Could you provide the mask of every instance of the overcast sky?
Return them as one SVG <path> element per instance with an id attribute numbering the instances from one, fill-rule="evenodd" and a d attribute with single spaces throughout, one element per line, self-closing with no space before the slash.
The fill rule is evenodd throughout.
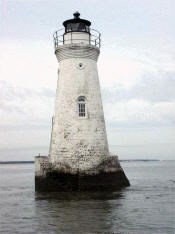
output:
<path id="1" fill-rule="evenodd" d="M 175 159 L 175 26 L 175 0 L 110 0 L 106 1 L 96 0 L 69 1 L 53 0 L 0 0 L 0 160 L 31 160 L 39 153 L 47 155 L 48 153 L 51 128 L 51 120 L 54 109 L 54 101 L 57 78 L 58 63 L 54 54 L 52 35 L 55 30 L 62 28 L 62 22 L 67 19 L 72 18 L 72 14 L 77 10 L 81 13 L 81 17 L 90 20 L 93 28 L 98 29 L 102 34 L 102 44 L 100 57 L 98 63 L 99 72 L 110 151 L 118 154 L 120 159 L 144 158 L 149 159 Z"/>

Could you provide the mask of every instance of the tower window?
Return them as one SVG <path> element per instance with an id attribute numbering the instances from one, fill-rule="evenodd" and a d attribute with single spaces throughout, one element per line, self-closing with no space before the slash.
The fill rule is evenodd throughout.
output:
<path id="1" fill-rule="evenodd" d="M 86 115 L 86 98 L 84 96 L 80 96 L 78 99 L 78 105 L 79 117 L 85 117 Z"/>

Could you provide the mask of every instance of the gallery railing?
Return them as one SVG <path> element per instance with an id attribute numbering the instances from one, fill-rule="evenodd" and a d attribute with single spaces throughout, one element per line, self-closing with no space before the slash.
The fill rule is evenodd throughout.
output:
<path id="1" fill-rule="evenodd" d="M 72 31 L 65 34 L 64 31 L 64 29 L 59 29 L 61 30 L 57 30 L 53 35 L 54 43 L 55 48 L 56 48 L 61 45 L 66 44 L 77 44 L 80 40 L 80 43 L 85 42 L 85 44 L 88 44 L 96 46 L 99 48 L 100 48 L 101 44 L 101 35 L 97 30 L 91 29 L 91 34 L 90 32 L 89 37 L 85 38 L 79 38 L 80 33 L 82 35 L 83 32 L 76 32 Z M 68 37 L 64 36 L 67 35 L 70 34 L 70 36 Z M 77 34 L 77 38 L 76 36 Z"/>

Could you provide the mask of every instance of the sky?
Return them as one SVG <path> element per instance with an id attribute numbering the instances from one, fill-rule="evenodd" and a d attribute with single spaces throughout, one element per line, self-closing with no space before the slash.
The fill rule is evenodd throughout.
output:
<path id="1" fill-rule="evenodd" d="M 94 0 L 84 0 L 80 1 L 72 0 L 0 0 L 0 161 L 11 160 L 33 160 L 36 155 L 40 154 L 44 155 L 48 154 L 51 129 L 51 120 L 54 109 L 54 102 L 57 79 L 58 63 L 54 54 L 52 33 L 63 27 L 62 22 L 73 17 L 72 14 L 77 10 L 81 13 L 81 17 L 90 20 L 93 28 L 101 32 L 102 36 L 102 44 L 98 67 L 108 138 L 110 152 L 118 155 L 120 159 L 159 159 L 164 160 L 175 159 L 175 42 L 175 22 L 174 18 L 175 6 L 175 0 L 110 0 L 106 1 Z"/>

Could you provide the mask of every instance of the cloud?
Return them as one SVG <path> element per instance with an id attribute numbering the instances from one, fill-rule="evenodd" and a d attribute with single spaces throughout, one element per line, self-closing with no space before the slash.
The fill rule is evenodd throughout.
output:
<path id="1" fill-rule="evenodd" d="M 34 89 L 21 87 L 19 86 L 15 86 L 2 80 L 0 82 L 0 111 L 1 115 L 0 122 L 0 127 L 3 128 L 11 126 L 12 127 L 23 126 L 24 128 L 31 127 L 36 127 L 37 124 L 42 125 L 47 124 L 48 120 L 50 117 L 53 110 L 54 102 L 54 98 L 55 94 L 53 90 L 48 88 L 41 88 L 36 90 Z"/>
<path id="2" fill-rule="evenodd" d="M 158 72 L 156 73 L 147 73 L 136 83 L 132 86 L 129 87 L 123 86 L 114 87 L 110 88 L 103 88 L 102 93 L 104 104 L 104 110 L 107 121 L 108 124 L 114 127 L 120 126 L 127 127 L 129 126 L 135 128 L 141 126 L 173 126 L 175 123 L 174 118 L 175 120 L 175 73 L 167 72 L 164 73 Z"/>
<path id="3" fill-rule="evenodd" d="M 50 137 L 51 121 L 51 117 L 53 113 L 54 107 L 54 100 L 55 92 L 51 89 L 45 87 L 38 89 L 26 88 L 18 86 L 2 80 L 0 80 L 0 135 L 0 157 L 11 160 L 14 160 L 15 158 L 22 159 L 26 155 L 25 160 L 29 159 L 33 156 L 39 153 L 47 154 L 48 153 Z"/>
<path id="4" fill-rule="evenodd" d="M 146 126 L 153 126 L 151 127 L 158 126 L 170 126 L 175 124 L 175 103 L 165 102 L 152 103 L 145 101 L 133 99 L 131 100 L 122 102 L 110 103 L 105 103 L 104 107 L 105 115 L 108 124 L 113 126 L 114 127 L 130 127 L 134 128 Z"/>
<path id="5" fill-rule="evenodd" d="M 175 101 L 175 72 L 164 72 L 148 73 L 147 71 L 147 73 L 143 75 L 141 79 L 130 87 L 127 87 L 123 85 L 116 86 L 108 88 L 104 87 L 102 89 L 104 99 L 108 102 L 124 101 L 132 99 L 136 99 L 143 100 L 151 102 L 162 102 Z"/>
<path id="6" fill-rule="evenodd" d="M 58 63 L 55 57 L 53 48 L 52 41 L 47 41 L 13 40 L 14 41 L 7 40 L 5 41 L 3 39 L 0 44 L 0 79 L 5 81 L 14 86 L 17 86 L 34 90 L 40 89 L 42 87 L 48 88 L 52 88 L 56 87 Z"/>
<path id="7" fill-rule="evenodd" d="M 159 72 L 158 70 L 158 72 L 150 74 L 150 73 L 145 74 L 140 82 L 133 87 L 130 91 L 130 98 L 132 98 L 132 97 L 144 100 L 147 100 L 151 102 L 165 102 L 170 101 L 170 102 L 175 100 L 175 72 Z"/>

